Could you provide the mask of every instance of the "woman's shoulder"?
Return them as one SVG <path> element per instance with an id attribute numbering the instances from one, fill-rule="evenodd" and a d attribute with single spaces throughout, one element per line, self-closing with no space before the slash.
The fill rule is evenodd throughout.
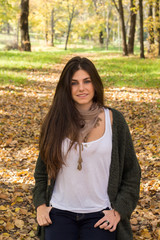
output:
<path id="1" fill-rule="evenodd" d="M 125 119 L 122 113 L 118 110 L 117 109 L 105 106 L 104 105 L 104 109 L 107 110 L 107 109 L 111 112 L 113 119 L 115 122 L 119 122 L 120 121 L 125 122 Z"/>
<path id="2" fill-rule="evenodd" d="M 104 108 L 106 109 L 108 108 L 112 114 L 112 126 L 113 132 L 116 131 L 118 131 L 120 137 L 122 137 L 123 134 L 129 131 L 129 128 L 127 123 L 123 115 L 123 113 L 122 113 L 118 110 L 113 108 L 107 107 Z"/>

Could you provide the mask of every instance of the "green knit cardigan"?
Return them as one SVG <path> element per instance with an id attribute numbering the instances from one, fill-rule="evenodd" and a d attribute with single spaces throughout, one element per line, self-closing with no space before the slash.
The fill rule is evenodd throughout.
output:
<path id="1" fill-rule="evenodd" d="M 108 193 L 112 207 L 120 213 L 121 219 L 118 224 L 117 229 L 116 240 L 132 240 L 133 238 L 132 232 L 130 224 L 130 219 L 131 215 L 137 204 L 139 197 L 139 193 L 141 172 L 140 167 L 137 160 L 132 141 L 128 126 L 122 114 L 118 111 L 114 109 L 109 108 L 112 112 L 113 116 L 112 135 L 112 154 L 111 161 L 109 182 L 108 187 Z M 34 175 L 35 179 L 35 186 L 33 190 L 33 201 L 36 208 L 44 203 L 49 204 L 55 181 L 52 179 L 48 185 L 48 177 L 45 165 L 39 154 L 37 161 Z M 37 233 L 41 240 L 45 240 L 44 233 L 45 228 L 38 226 L 38 233 Z"/>

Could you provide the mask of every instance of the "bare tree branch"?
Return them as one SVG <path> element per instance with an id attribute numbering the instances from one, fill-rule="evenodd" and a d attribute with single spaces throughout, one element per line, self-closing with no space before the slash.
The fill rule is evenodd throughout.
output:
<path id="1" fill-rule="evenodd" d="M 116 0 L 112 0 L 112 1 L 114 4 L 119 14 L 119 9 L 116 2 L 114 1 Z"/>

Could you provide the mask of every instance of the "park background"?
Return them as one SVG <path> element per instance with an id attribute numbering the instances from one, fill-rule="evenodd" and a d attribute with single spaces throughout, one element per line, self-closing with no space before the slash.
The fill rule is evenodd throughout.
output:
<path id="1" fill-rule="evenodd" d="M 82 56 L 90 58 L 98 69 L 104 85 L 105 97 L 105 104 L 115 108 L 123 113 L 130 128 L 136 152 L 142 171 L 142 175 L 139 202 L 131 218 L 134 240 L 160 240 L 160 223 L 159 214 L 160 210 L 159 139 L 160 134 L 159 121 L 160 55 L 160 5 L 159 0 L 74 0 L 0 0 L 0 167 L 1 182 L 0 189 L 0 240 L 24 240 L 37 239 L 36 234 L 37 223 L 35 211 L 32 200 L 32 191 L 34 184 L 33 174 L 38 153 L 38 143 L 40 128 L 44 117 L 48 110 L 54 95 L 56 85 L 63 67 L 72 56 Z"/>

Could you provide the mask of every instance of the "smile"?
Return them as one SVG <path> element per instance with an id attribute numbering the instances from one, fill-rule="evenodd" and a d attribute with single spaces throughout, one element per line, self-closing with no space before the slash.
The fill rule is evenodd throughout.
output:
<path id="1" fill-rule="evenodd" d="M 77 97 L 85 97 L 89 95 L 87 94 L 79 94 L 81 95 L 77 95 Z"/>

